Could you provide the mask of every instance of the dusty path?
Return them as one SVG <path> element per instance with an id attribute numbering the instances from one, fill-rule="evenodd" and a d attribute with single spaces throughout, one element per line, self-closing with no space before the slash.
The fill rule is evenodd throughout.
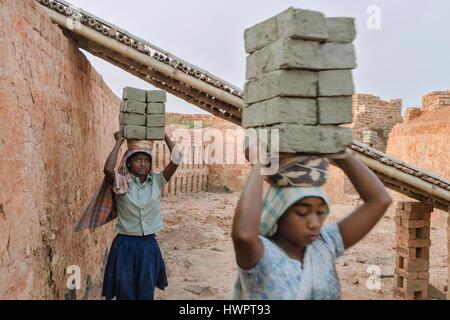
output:
<path id="1" fill-rule="evenodd" d="M 227 299 L 235 276 L 235 263 L 230 237 L 231 223 L 234 207 L 240 194 L 219 194 L 202 192 L 195 194 L 186 194 L 161 200 L 166 229 L 157 236 L 167 264 L 169 283 L 169 287 L 164 291 L 157 291 L 156 295 L 157 299 Z M 391 208 L 386 215 L 369 235 L 356 246 L 348 250 L 338 261 L 337 268 L 341 282 L 343 299 L 392 299 L 392 287 L 394 263 L 394 212 Z M 432 247 L 430 252 L 431 264 L 431 283 L 441 288 L 446 284 L 447 274 L 446 218 L 437 216 L 432 221 Z M 379 266 L 381 273 L 381 290 L 371 290 L 367 288 L 366 283 L 370 274 L 366 271 L 371 264 Z M 332 205 L 330 221 L 336 221 L 353 210 L 353 205 Z"/>

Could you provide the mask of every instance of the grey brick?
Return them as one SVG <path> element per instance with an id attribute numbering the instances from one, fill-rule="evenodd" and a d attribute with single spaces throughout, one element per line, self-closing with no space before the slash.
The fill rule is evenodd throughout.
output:
<path id="1" fill-rule="evenodd" d="M 147 92 L 147 102 L 151 103 L 156 102 L 165 102 L 167 101 L 166 92 L 161 90 L 150 90 L 148 91 Z"/>
<path id="2" fill-rule="evenodd" d="M 329 39 L 328 29 L 325 17 L 323 13 L 309 10 L 295 9 L 291 7 L 277 16 L 279 38 L 287 38 L 289 37 L 299 39 L 323 41 Z"/>
<path id="3" fill-rule="evenodd" d="M 346 124 L 352 122 L 352 96 L 345 96 L 343 97 L 324 97 L 318 98 L 318 104 L 319 124 Z"/>
<path id="4" fill-rule="evenodd" d="M 121 103 L 121 112 L 134 113 L 141 114 L 145 114 L 147 106 L 146 103 L 133 101 L 134 100 L 123 100 Z"/>
<path id="5" fill-rule="evenodd" d="M 292 39 L 282 39 L 284 40 L 279 40 L 266 47 L 247 56 L 246 79 L 252 79 L 275 70 L 286 69 L 322 70 L 324 67 L 320 42 Z"/>
<path id="6" fill-rule="evenodd" d="M 354 89 L 351 70 L 327 70 L 318 72 L 319 86 L 318 92 L 320 97 L 339 96 L 348 96 L 353 95 Z"/>
<path id="7" fill-rule="evenodd" d="M 318 40 L 323 41 L 328 38 L 328 30 L 325 18 L 322 13 L 313 11 L 290 8 L 281 13 L 250 28 L 246 29 L 245 34 L 245 45 L 247 53 L 252 53 L 257 50 L 269 45 L 277 40 L 287 38 L 293 38 L 311 40 Z"/>
<path id="8" fill-rule="evenodd" d="M 277 18 L 273 17 L 269 19 L 257 24 L 250 28 L 246 29 L 244 35 L 246 52 L 251 53 L 264 47 L 272 43 L 278 39 L 278 35 Z"/>
<path id="9" fill-rule="evenodd" d="M 267 125 L 267 110 L 266 106 L 263 102 L 245 107 L 242 111 L 242 127 L 245 128 L 249 128 L 254 127 L 263 126 Z"/>
<path id="10" fill-rule="evenodd" d="M 321 48 L 323 57 L 323 69 L 352 69 L 356 68 L 356 59 L 355 52 L 353 44 L 339 43 L 324 43 Z"/>
<path id="11" fill-rule="evenodd" d="M 164 114 L 166 111 L 165 104 L 163 103 L 148 103 L 147 108 L 147 113 L 150 114 Z"/>
<path id="12" fill-rule="evenodd" d="M 327 41 L 337 43 L 351 43 L 355 40 L 356 36 L 356 30 L 354 22 L 354 18 L 342 17 L 335 17 L 331 18 L 326 18 L 326 22 L 328 30 L 329 37 Z"/>
<path id="13" fill-rule="evenodd" d="M 146 123 L 147 127 L 164 127 L 166 124 L 166 119 L 165 115 L 147 115 L 147 121 Z"/>
<path id="14" fill-rule="evenodd" d="M 125 87 L 123 90 L 123 99 L 126 100 L 131 100 L 139 102 L 146 102 L 146 95 L 147 95 L 145 90 L 138 89 L 129 87 Z"/>
<path id="15" fill-rule="evenodd" d="M 278 96 L 309 97 L 317 97 L 318 78 L 316 72 L 301 70 L 278 70 L 264 75 L 259 78 L 249 81 L 245 85 L 244 99 L 247 104 L 249 104 L 269 99 Z"/>
<path id="16" fill-rule="evenodd" d="M 286 153 L 307 153 L 332 154 L 341 152 L 346 150 L 347 146 L 353 141 L 352 130 L 349 128 L 345 128 L 334 126 L 306 126 L 290 124 L 282 124 L 269 127 L 271 131 L 269 135 L 272 135 L 272 129 L 279 129 L 279 151 Z M 271 139 L 269 139 L 269 145 L 272 145 Z"/>
<path id="17" fill-rule="evenodd" d="M 127 139 L 136 139 L 143 140 L 147 139 L 147 129 L 145 126 L 125 125 L 123 127 L 124 137 Z"/>
<path id="18" fill-rule="evenodd" d="M 146 116 L 145 114 L 127 113 L 122 112 L 120 115 L 120 119 L 119 120 L 120 124 L 128 125 L 145 126 L 146 124 Z"/>
<path id="19" fill-rule="evenodd" d="M 165 128 L 163 127 L 147 127 L 147 133 L 146 135 L 147 139 L 156 140 L 163 140 L 165 137 Z"/>
<path id="20" fill-rule="evenodd" d="M 317 124 L 317 108 L 315 99 L 293 98 L 286 98 L 276 97 L 276 98 L 257 103 L 250 105 L 243 109 L 242 121 L 242 125 L 244 128 L 265 126 L 282 123 L 289 123 L 307 125 L 313 125 Z"/>

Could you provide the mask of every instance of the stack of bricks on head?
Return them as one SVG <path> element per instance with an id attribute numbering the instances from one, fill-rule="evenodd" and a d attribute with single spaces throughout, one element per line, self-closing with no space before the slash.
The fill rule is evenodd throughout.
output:
<path id="1" fill-rule="evenodd" d="M 257 128 L 279 129 L 279 152 L 290 154 L 335 155 L 344 152 L 353 139 L 351 129 L 338 126 L 352 122 L 352 97 L 354 90 L 351 69 L 357 68 L 353 44 L 356 34 L 353 18 L 327 18 L 320 12 L 290 8 L 283 12 L 246 30 L 245 35 L 245 47 L 248 54 L 244 97 L 243 128 Z"/>
<path id="2" fill-rule="evenodd" d="M 147 91 L 134 88 L 126 87 L 123 91 L 123 99 L 120 110 L 120 126 L 123 131 L 124 138 L 131 140 L 163 140 L 165 136 L 165 131 L 166 121 L 165 112 L 166 92 L 158 90 Z"/>

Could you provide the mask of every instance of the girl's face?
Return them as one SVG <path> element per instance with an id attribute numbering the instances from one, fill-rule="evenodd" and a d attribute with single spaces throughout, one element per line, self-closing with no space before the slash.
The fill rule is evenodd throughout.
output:
<path id="1" fill-rule="evenodd" d="M 151 159 L 149 155 L 144 153 L 137 153 L 130 157 L 128 161 L 129 167 L 129 171 L 136 176 L 142 176 L 146 175 L 150 172 L 151 168 Z"/>
<path id="2" fill-rule="evenodd" d="M 299 246 L 308 246 L 318 239 L 321 228 L 328 214 L 329 209 L 325 202 L 321 198 L 313 197 L 306 197 L 291 206 L 281 218 L 278 224 L 278 228 L 277 232 L 293 244 Z"/>

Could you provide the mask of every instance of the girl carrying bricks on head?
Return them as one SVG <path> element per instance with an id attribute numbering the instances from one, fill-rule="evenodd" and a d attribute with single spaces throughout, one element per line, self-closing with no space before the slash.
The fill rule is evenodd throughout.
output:
<path id="1" fill-rule="evenodd" d="M 335 267 L 335 261 L 345 250 L 360 241 L 375 225 L 383 215 L 392 201 L 380 180 L 364 165 L 348 152 L 343 158 L 333 160 L 335 165 L 344 171 L 364 201 L 355 211 L 341 221 L 323 226 L 325 220 L 329 213 L 329 200 L 322 187 L 326 179 L 328 160 L 317 157 L 300 157 L 287 166 L 282 166 L 278 174 L 268 177 L 272 182 L 263 201 L 262 199 L 263 185 L 263 178 L 260 172 L 263 165 L 255 164 L 236 208 L 233 223 L 232 236 L 238 268 L 238 277 L 233 294 L 233 299 L 340 299 L 340 286 Z"/>
<path id="2" fill-rule="evenodd" d="M 118 217 L 116 228 L 117 235 L 113 242 L 109 255 L 105 271 L 102 294 L 108 300 L 115 298 L 119 300 L 153 300 L 156 286 L 163 291 L 167 284 L 165 266 L 155 234 L 163 229 L 162 213 L 160 206 L 160 198 L 163 187 L 174 174 L 182 160 L 182 155 L 181 151 L 166 134 L 165 141 L 171 153 L 171 161 L 161 173 L 152 172 L 152 154 L 151 141 L 137 140 L 128 140 L 128 149 L 125 153 L 117 171 L 114 170 L 120 148 L 124 141 L 121 133 L 115 133 L 116 143 L 104 166 L 105 177 L 99 190 L 85 210 L 76 230 L 98 227 Z"/>

